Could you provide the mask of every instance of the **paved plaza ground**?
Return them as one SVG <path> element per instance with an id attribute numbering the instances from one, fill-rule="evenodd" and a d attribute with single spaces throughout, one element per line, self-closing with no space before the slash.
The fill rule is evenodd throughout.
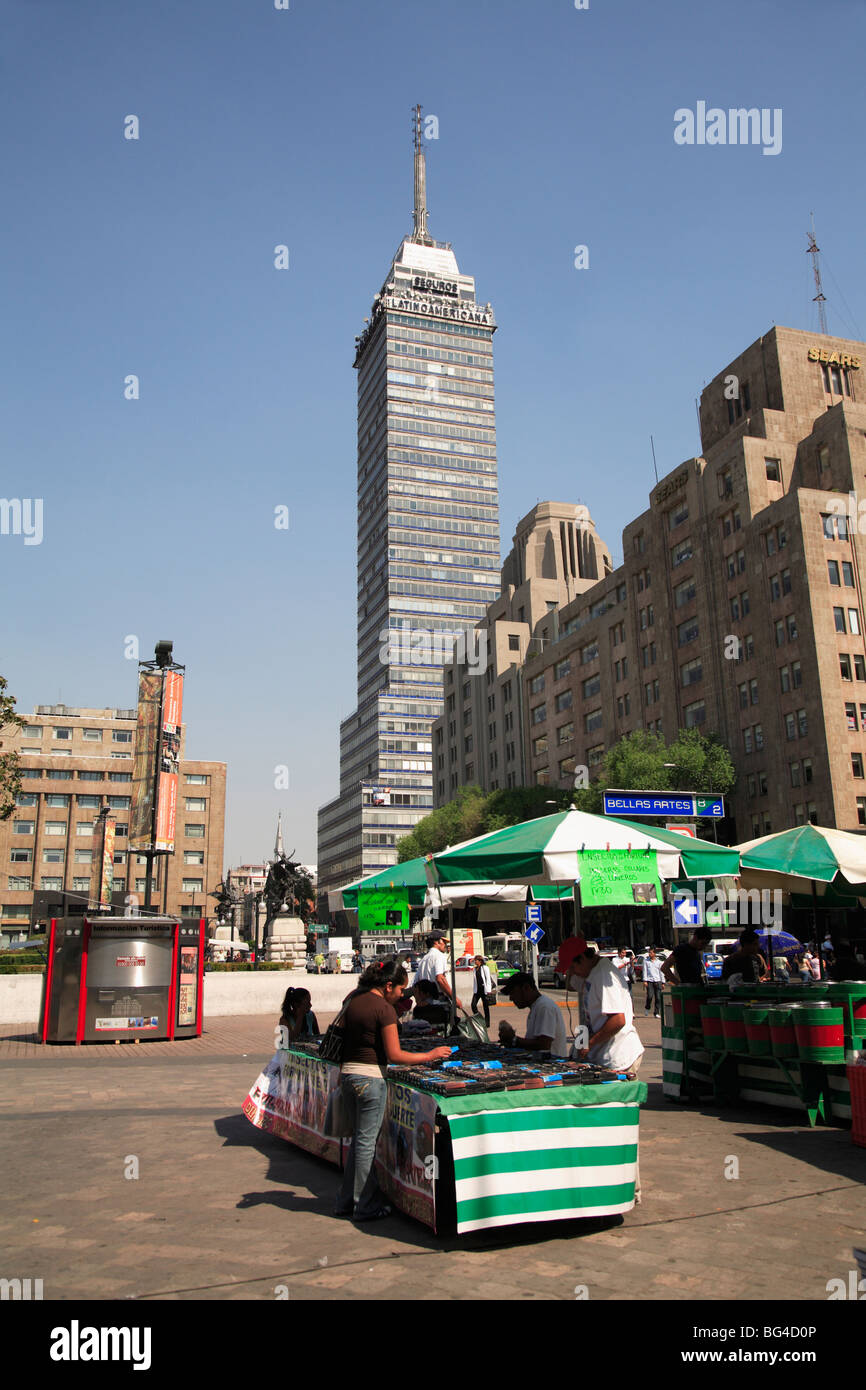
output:
<path id="1" fill-rule="evenodd" d="M 706 1300 L 748 1299 L 827 1300 L 827 1280 L 849 1275 L 853 1246 L 866 1246 L 866 1151 L 853 1145 L 847 1128 L 805 1128 L 778 1110 L 680 1106 L 662 1098 L 660 1023 L 640 1016 L 637 1023 L 647 1050 L 641 1076 L 650 1087 L 639 1130 L 644 1205 L 611 1222 L 575 1221 L 533 1224 L 443 1240 L 399 1213 L 367 1228 L 331 1216 L 337 1170 L 252 1127 L 240 1107 L 262 1064 L 274 1053 L 272 1016 L 209 1019 L 203 1038 L 177 1043 L 41 1047 L 26 1028 L 9 1024 L 0 1034 L 0 1245 L 4 1278 L 43 1278 L 45 1299 L 272 1300 L 280 1284 L 292 1299 L 573 1300 L 580 1284 L 591 1299 Z M 139 1178 L 125 1178 L 131 1156 L 138 1158 Z M 517 1021 L 517 1010 L 499 1008 L 492 1032 L 501 1016 Z M 732 1157 L 738 1159 L 739 1179 L 725 1178 Z"/>

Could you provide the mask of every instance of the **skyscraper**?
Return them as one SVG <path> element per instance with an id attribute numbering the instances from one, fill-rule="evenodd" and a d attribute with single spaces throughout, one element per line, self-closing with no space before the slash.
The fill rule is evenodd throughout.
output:
<path id="1" fill-rule="evenodd" d="M 426 166 L 420 106 L 414 116 L 414 228 L 400 244 L 356 344 L 358 380 L 358 472 L 357 709 L 341 723 L 339 796 L 319 810 L 319 890 L 327 891 L 396 862 L 396 844 L 432 807 L 431 725 L 443 711 L 442 670 L 456 640 L 461 644 L 499 592 L 499 541 L 492 342 L 496 326 L 491 305 L 476 302 L 474 277 L 461 273 L 450 243 L 434 241 L 427 228 Z M 483 653 L 475 651 L 475 668 L 481 672 Z"/>

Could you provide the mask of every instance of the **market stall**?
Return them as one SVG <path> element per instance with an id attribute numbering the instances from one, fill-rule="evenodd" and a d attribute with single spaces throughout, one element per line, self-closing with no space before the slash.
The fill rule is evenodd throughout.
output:
<path id="1" fill-rule="evenodd" d="M 639 1106 L 646 1100 L 647 1086 L 585 1065 L 532 1054 L 503 1053 L 502 1048 L 464 1045 L 445 1066 L 389 1067 L 387 1108 L 375 1159 L 380 1186 L 397 1208 L 440 1233 L 455 1229 L 459 1233 L 524 1222 L 604 1216 L 626 1212 L 634 1205 L 638 1150 Z M 342 1168 L 347 1141 L 327 1137 L 324 1124 L 330 1092 L 339 1085 L 339 1068 L 319 1058 L 316 1044 L 303 1044 L 279 1051 L 253 1084 L 242 1108 L 253 1124 Z"/>
<path id="2" fill-rule="evenodd" d="M 846 1058 L 866 1048 L 866 983 L 737 985 L 732 992 L 724 982 L 674 987 L 665 991 L 662 1030 L 663 1089 L 666 1096 L 711 1095 L 730 1101 L 752 1101 L 804 1113 L 810 1123 L 851 1121 L 851 1100 Z"/>

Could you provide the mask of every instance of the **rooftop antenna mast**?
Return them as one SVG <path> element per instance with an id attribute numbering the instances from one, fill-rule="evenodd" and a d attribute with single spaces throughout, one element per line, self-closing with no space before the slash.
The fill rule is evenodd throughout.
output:
<path id="1" fill-rule="evenodd" d="M 422 143 L 422 109 L 419 103 L 413 110 L 414 165 L 414 225 L 412 241 L 425 245 L 432 245 L 433 241 L 427 229 L 426 168 L 426 159 L 424 147 Z"/>
<path id="2" fill-rule="evenodd" d="M 813 299 L 818 305 L 820 331 L 822 335 L 827 335 L 826 313 L 824 307 L 826 298 L 823 292 L 820 267 L 819 252 L 815 237 L 814 224 L 814 215 L 810 213 L 811 219 L 811 231 L 808 235 L 809 245 L 806 252 L 812 256 L 814 280 L 817 292 Z"/>

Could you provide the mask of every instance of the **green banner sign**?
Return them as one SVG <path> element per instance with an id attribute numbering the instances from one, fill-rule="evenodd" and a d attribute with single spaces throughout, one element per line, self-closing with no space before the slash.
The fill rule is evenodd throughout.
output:
<path id="1" fill-rule="evenodd" d="M 580 896 L 582 906 L 649 905 L 660 905 L 662 901 L 661 883 L 658 876 L 657 855 L 655 851 L 647 853 L 640 851 L 612 850 L 608 851 L 584 851 L 577 854 L 580 876 Z"/>
<path id="2" fill-rule="evenodd" d="M 408 889 L 404 888 L 389 888 L 360 889 L 358 893 L 358 926 L 360 932 L 386 934 L 409 931 Z"/>

